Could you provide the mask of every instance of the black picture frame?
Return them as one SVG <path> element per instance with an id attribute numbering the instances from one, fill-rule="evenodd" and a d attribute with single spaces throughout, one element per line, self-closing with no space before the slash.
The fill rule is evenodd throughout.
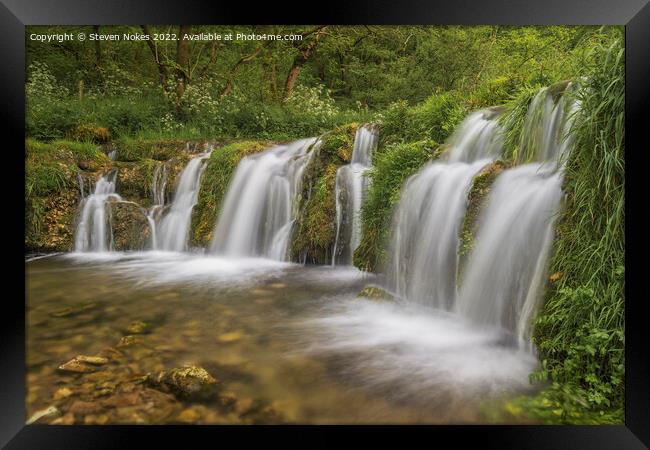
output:
<path id="1" fill-rule="evenodd" d="M 320 4 L 201 2 L 197 0 L 142 0 L 130 2 L 122 0 L 0 0 L 0 122 L 8 129 L 2 140 L 5 160 L 3 210 L 8 212 L 3 220 L 12 226 L 5 234 L 5 248 L 9 250 L 5 287 L 1 310 L 0 350 L 0 443 L 7 448 L 124 448 L 134 441 L 134 433 L 147 440 L 186 446 L 199 438 L 220 446 L 225 434 L 232 435 L 244 446 L 250 439 L 299 432 L 310 440 L 292 440 L 299 446 L 324 445 L 334 438 L 333 433 L 343 431 L 347 434 L 361 432 L 389 443 L 396 431 L 413 433 L 430 445 L 442 445 L 440 438 L 458 447 L 472 442 L 481 448 L 640 449 L 650 445 L 650 357 L 644 345 L 650 337 L 650 327 L 645 326 L 644 295 L 639 279 L 645 269 L 639 262 L 645 249 L 636 238 L 644 232 L 642 196 L 645 192 L 641 155 L 648 150 L 646 107 L 650 94 L 650 6 L 647 0 L 546 0 L 542 1 L 498 0 L 485 1 L 459 0 L 439 2 L 333 1 Z M 634 239 L 626 251 L 626 388 L 625 426 L 460 426 L 360 427 L 285 426 L 281 427 L 151 426 L 25 426 L 25 274 L 20 262 L 25 252 L 18 237 L 25 224 L 19 211 L 24 210 L 24 160 L 19 149 L 24 148 L 25 25 L 135 24 L 160 24 L 181 22 L 195 24 L 302 24 L 323 23 L 346 24 L 489 24 L 540 25 L 617 24 L 626 26 L 626 142 L 632 151 L 626 159 L 626 236 Z"/>

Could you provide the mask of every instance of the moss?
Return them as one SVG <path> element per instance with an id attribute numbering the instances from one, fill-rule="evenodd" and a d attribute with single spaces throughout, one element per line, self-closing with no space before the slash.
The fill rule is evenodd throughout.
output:
<path id="1" fill-rule="evenodd" d="M 99 126 L 95 124 L 81 124 L 68 133 L 70 139 L 86 142 L 100 143 L 104 143 L 108 141 L 110 137 L 110 134 L 108 128 Z"/>
<path id="2" fill-rule="evenodd" d="M 131 162 L 149 159 L 164 161 L 177 157 L 182 153 L 187 153 L 187 150 L 200 150 L 207 141 L 188 142 L 183 140 L 176 139 L 164 140 L 159 139 L 153 140 L 146 140 L 126 138 L 122 138 L 116 142 L 117 150 L 116 160 L 120 161 Z"/>
<path id="3" fill-rule="evenodd" d="M 385 259 L 385 250 L 390 228 L 393 209 L 399 198 L 401 189 L 406 179 L 412 175 L 424 165 L 427 161 L 440 155 L 437 144 L 432 141 L 428 140 L 406 144 L 402 143 L 390 145 L 377 154 L 375 161 L 375 167 L 370 170 L 371 185 L 366 201 L 362 209 L 362 238 L 359 246 L 354 253 L 353 260 L 354 265 L 362 270 L 375 271 L 382 265 Z"/>
<path id="4" fill-rule="evenodd" d="M 466 211 L 461 230 L 459 251 L 459 255 L 462 259 L 469 254 L 473 247 L 475 234 L 477 230 L 480 212 L 484 209 L 491 186 L 499 174 L 508 167 L 508 163 L 498 160 L 484 167 L 473 179 L 471 188 L 468 193 Z"/>
<path id="5" fill-rule="evenodd" d="M 244 157 L 267 149 L 272 143 L 268 141 L 247 141 L 234 142 L 214 150 L 207 162 L 206 168 L 203 174 L 197 203 L 193 209 L 192 224 L 190 234 L 190 245 L 195 246 L 207 246 L 212 239 L 212 234 L 221 205 L 223 199 L 226 193 L 232 176 L 240 160 Z"/>
<path id="6" fill-rule="evenodd" d="M 339 127 L 321 137 L 321 144 L 312 158 L 304 173 L 299 205 L 300 211 L 290 251 L 292 260 L 320 264 L 328 264 L 331 260 L 331 253 L 336 239 L 336 200 L 335 195 L 336 173 L 339 167 L 350 162 L 354 143 L 354 138 L 358 127 L 358 123 L 350 123 Z"/>
<path id="7" fill-rule="evenodd" d="M 336 219 L 335 192 L 336 174 L 339 166 L 331 162 L 325 168 L 321 177 L 317 179 L 311 197 L 304 205 L 304 209 L 298 224 L 297 230 L 292 243 L 291 251 L 293 260 L 301 259 L 311 263 L 326 264 L 331 261 L 331 253 L 336 239 Z"/>
<path id="8" fill-rule="evenodd" d="M 91 144 L 72 143 L 65 141 L 45 143 L 29 139 L 26 141 L 25 180 L 25 244 L 26 250 L 53 251 L 66 251 L 72 248 L 74 220 L 79 194 L 77 186 L 78 162 L 83 157 L 94 157 L 95 146 Z"/>

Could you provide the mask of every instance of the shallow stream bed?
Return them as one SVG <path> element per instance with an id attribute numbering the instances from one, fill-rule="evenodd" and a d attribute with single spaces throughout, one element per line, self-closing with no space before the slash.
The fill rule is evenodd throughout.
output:
<path id="1" fill-rule="evenodd" d="M 38 423 L 209 423 L 484 423 L 486 407 L 505 396 L 530 391 L 528 375 L 537 365 L 534 355 L 506 346 L 497 332 L 477 329 L 453 316 L 420 307 L 355 297 L 360 290 L 375 281 L 372 276 L 350 268 L 299 265 L 260 259 L 226 259 L 179 253 L 149 252 L 56 255 L 27 260 L 27 417 L 54 406 Z M 197 400 L 181 397 L 144 383 L 146 375 L 185 366 L 202 367 L 218 381 L 218 393 L 213 398 Z M 107 360 L 81 373 L 58 369 L 77 355 L 100 356 Z"/>

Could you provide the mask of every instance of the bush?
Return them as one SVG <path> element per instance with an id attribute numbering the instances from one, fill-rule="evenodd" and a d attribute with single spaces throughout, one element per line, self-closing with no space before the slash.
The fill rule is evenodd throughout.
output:
<path id="1" fill-rule="evenodd" d="M 383 143 L 420 141 L 429 139 L 438 142 L 442 142 L 450 135 L 457 124 L 464 118 L 465 110 L 459 98 L 456 94 L 448 92 L 441 94 L 436 93 L 427 98 L 424 102 L 414 107 L 409 107 L 405 100 L 391 104 L 379 118 L 381 127 L 380 138 Z"/>

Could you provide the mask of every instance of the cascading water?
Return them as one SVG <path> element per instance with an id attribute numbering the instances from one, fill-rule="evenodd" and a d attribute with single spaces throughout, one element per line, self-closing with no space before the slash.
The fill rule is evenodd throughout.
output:
<path id="1" fill-rule="evenodd" d="M 245 157 L 240 161 L 229 187 L 215 229 L 211 249 L 212 253 L 230 256 L 261 256 L 279 260 L 286 260 L 296 214 L 297 196 L 301 189 L 302 175 L 306 166 L 317 149 L 318 138 L 302 139 L 287 145 L 279 145 L 258 154 Z"/>
<path id="2" fill-rule="evenodd" d="M 361 224 L 359 214 L 368 185 L 366 174 L 371 165 L 372 155 L 377 145 L 377 132 L 373 125 L 367 124 L 357 128 L 350 164 L 341 167 L 337 170 L 336 179 L 336 237 L 333 250 L 332 265 L 341 264 L 347 265 L 351 264 L 354 251 L 359 245 L 361 238 Z"/>
<path id="3" fill-rule="evenodd" d="M 199 193 L 201 176 L 206 166 L 206 159 L 210 157 L 210 152 L 201 154 L 190 161 L 180 174 L 180 179 L 176 187 L 173 200 L 168 211 L 161 221 L 159 228 L 160 232 L 156 239 L 156 248 L 168 251 L 183 251 L 187 249 L 192 210 L 197 202 Z M 156 201 L 163 201 L 164 186 L 158 192 L 159 197 Z"/>
<path id="4" fill-rule="evenodd" d="M 109 250 L 108 237 L 110 230 L 106 215 L 106 203 L 110 201 L 121 201 L 121 197 L 115 192 L 115 182 L 117 171 L 111 171 L 99 179 L 96 184 L 93 194 L 83 198 L 80 206 L 81 212 L 75 234 L 75 251 L 80 252 L 105 252 Z"/>
<path id="5" fill-rule="evenodd" d="M 562 165 L 558 163 L 570 147 L 570 140 L 566 135 L 578 106 L 563 95 L 557 102 L 548 88 L 540 91 L 531 103 L 522 132 L 522 148 L 528 147 L 536 162 L 522 165 L 506 171 L 499 176 L 492 187 L 487 206 L 480 219 L 475 247 L 470 255 L 456 309 L 462 315 L 477 323 L 489 326 L 500 327 L 514 334 L 522 346 L 527 346 L 531 322 L 543 289 L 548 257 L 552 244 L 555 218 L 559 210 L 563 194 L 561 189 L 563 177 Z"/>
<path id="6" fill-rule="evenodd" d="M 546 263 L 553 237 L 553 220 L 562 196 L 562 174 L 551 168 L 543 168 L 540 163 L 523 165 L 504 172 L 494 183 L 487 208 L 482 219 L 476 239 L 476 245 L 469 259 L 459 297 L 456 311 L 477 323 L 499 327 L 517 334 L 520 339 L 524 340 L 546 272 Z"/>
<path id="7" fill-rule="evenodd" d="M 395 214 L 391 234 L 391 245 L 387 279 L 388 287 L 400 297 L 439 308 L 448 309 L 454 304 L 456 293 L 456 274 L 458 258 L 459 230 L 466 210 L 467 194 L 473 178 L 477 172 L 499 154 L 501 147 L 501 137 L 494 119 L 495 111 L 485 110 L 471 114 L 450 139 L 448 154 L 441 156 L 442 160 L 430 163 L 408 180 L 403 189 L 400 202 Z"/>
<path id="8" fill-rule="evenodd" d="M 153 204 L 147 211 L 147 218 L 151 231 L 151 248 L 155 251 L 157 248 L 157 243 L 156 222 L 157 216 L 164 206 L 165 202 L 165 192 L 167 180 L 167 167 L 165 163 L 160 163 L 155 169 L 153 174 L 152 189 Z"/>

